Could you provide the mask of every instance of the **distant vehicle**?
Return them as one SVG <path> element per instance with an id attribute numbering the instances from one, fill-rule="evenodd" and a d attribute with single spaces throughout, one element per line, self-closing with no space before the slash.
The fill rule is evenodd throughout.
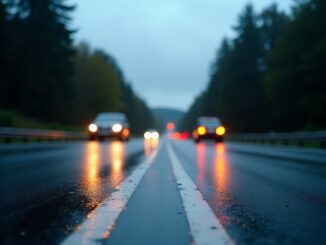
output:
<path id="1" fill-rule="evenodd" d="M 147 140 L 158 140 L 160 136 L 159 132 L 153 129 L 151 129 L 147 130 L 144 134 L 144 139 Z"/>
<path id="2" fill-rule="evenodd" d="M 203 139 L 213 139 L 217 142 L 221 142 L 224 140 L 224 136 L 226 131 L 220 121 L 217 117 L 202 117 L 198 118 L 196 126 L 192 133 L 193 139 L 196 143 L 200 142 Z"/>
<path id="3" fill-rule="evenodd" d="M 121 141 L 125 141 L 129 140 L 130 134 L 129 124 L 127 119 L 125 115 L 122 113 L 105 112 L 97 115 L 94 121 L 90 124 L 88 128 L 89 132 L 89 139 L 91 140 L 95 140 L 97 139 L 101 141 L 105 138 L 113 138 L 117 139 Z"/>

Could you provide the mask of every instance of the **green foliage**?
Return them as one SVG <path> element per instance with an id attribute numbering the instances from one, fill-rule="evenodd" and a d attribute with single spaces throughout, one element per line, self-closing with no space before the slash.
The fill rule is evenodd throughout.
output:
<path id="1" fill-rule="evenodd" d="M 251 5 L 247 5 L 244 11 L 239 17 L 238 25 L 235 28 L 237 36 L 233 41 L 223 40 L 215 62 L 212 64 L 210 81 L 206 90 L 200 97 L 196 99 L 194 105 L 191 107 L 184 120 L 190 120 L 191 124 L 188 128 L 193 125 L 198 116 L 218 116 L 226 126 L 229 129 L 234 132 L 249 131 L 258 131 L 263 130 L 264 120 L 264 102 L 263 89 L 261 84 L 263 47 L 262 40 L 257 23 L 257 17 Z"/>
<path id="2" fill-rule="evenodd" d="M 226 124 L 229 125 L 232 130 L 237 132 L 248 131 L 258 131 L 262 128 L 258 126 L 263 124 L 263 90 L 260 83 L 261 75 L 260 65 L 262 53 L 262 45 L 256 21 L 257 18 L 251 5 L 248 5 L 240 16 L 238 25 L 236 28 L 238 35 L 234 41 L 233 50 L 231 56 L 230 66 L 233 73 L 229 80 L 225 84 L 226 90 L 231 91 L 227 93 L 225 105 L 230 107 L 225 109 L 226 110 L 230 111 L 230 115 L 226 119 Z"/>
<path id="3" fill-rule="evenodd" d="M 264 81 L 265 88 L 268 93 L 268 98 L 273 107 L 272 114 L 276 129 L 281 130 L 296 130 L 309 127 L 314 124 L 316 128 L 325 128 L 326 124 L 326 85 L 325 81 L 326 47 L 326 5 L 325 1 L 319 0 L 312 0 L 310 1 L 304 1 L 296 7 L 294 14 L 294 18 L 289 24 L 278 41 L 275 47 L 270 54 L 268 60 L 268 67 Z"/>
<path id="4" fill-rule="evenodd" d="M 9 109 L 10 113 L 1 113 L 0 120 L 2 125 L 12 126 L 27 125 L 28 123 L 16 124 L 17 115 L 27 115 L 57 129 L 65 125 L 75 124 L 83 127 L 92 120 L 97 113 L 105 111 L 122 111 L 126 113 L 134 132 L 139 132 L 153 125 L 153 121 L 151 113 L 145 102 L 140 99 L 133 91 L 131 87 L 126 83 L 122 72 L 112 57 L 101 50 L 92 51 L 85 42 L 74 48 L 72 41 L 72 35 L 74 31 L 68 28 L 70 21 L 70 15 L 75 7 L 68 5 L 66 0 L 0 0 L 0 107 Z M 23 119 L 17 121 L 29 121 Z"/>
<path id="5" fill-rule="evenodd" d="M 81 122 L 85 124 L 92 120 L 98 112 L 109 111 L 119 111 L 121 108 L 120 93 L 121 93 L 119 85 L 120 81 L 113 68 L 107 61 L 107 55 L 102 51 L 91 51 L 87 43 L 81 43 L 77 48 L 75 59 L 75 75 L 74 79 L 75 95 L 75 123 Z"/>
<path id="6" fill-rule="evenodd" d="M 121 87 L 123 92 L 123 99 L 124 103 L 123 112 L 126 113 L 130 123 L 132 132 L 139 134 L 143 133 L 146 130 L 153 127 L 155 122 L 152 113 L 148 107 L 147 107 L 146 103 L 135 94 L 130 84 L 123 82 L 125 83 L 121 83 Z"/>
<path id="7" fill-rule="evenodd" d="M 269 53 L 274 47 L 277 40 L 280 35 L 280 34 L 288 23 L 290 21 L 288 16 L 283 12 L 279 10 L 277 5 L 276 4 L 272 4 L 271 6 L 263 10 L 261 14 L 259 15 L 257 20 L 259 28 L 259 31 L 261 36 L 262 46 L 265 56 L 269 54 Z M 266 64 L 264 64 L 264 68 L 266 68 Z"/>
<path id="8" fill-rule="evenodd" d="M 24 112 L 47 121 L 56 120 L 60 122 L 66 121 L 67 114 L 72 110 L 73 90 L 72 80 L 73 66 L 71 62 L 71 58 L 73 54 L 72 43 L 72 31 L 67 28 L 69 21 L 69 14 L 74 8 L 66 5 L 64 0 L 21 0 L 19 6 L 19 14 L 21 17 L 23 30 L 22 34 L 24 39 L 22 46 L 24 53 L 23 60 L 24 64 L 22 69 L 24 76 L 24 82 L 21 87 L 22 91 L 20 98 L 20 108 Z"/>
<path id="9" fill-rule="evenodd" d="M 130 85 L 125 82 L 123 74 L 114 59 L 103 51 L 98 50 L 92 51 L 87 43 L 81 43 L 77 48 L 77 54 L 75 58 L 75 79 L 74 77 L 76 91 L 75 92 L 76 97 L 75 101 L 76 115 L 75 117 L 76 123 L 81 122 L 85 125 L 94 119 L 95 115 L 105 111 L 124 112 L 128 117 L 131 127 L 132 132 L 137 133 L 141 133 L 153 125 L 153 121 L 151 113 L 145 102 L 140 99 L 133 91 Z"/>
<path id="10" fill-rule="evenodd" d="M 1 35 L 0 42 L 0 105 L 8 105 L 9 103 L 10 97 L 9 93 L 10 83 L 8 73 L 9 63 L 11 59 L 10 58 L 10 51 L 11 47 L 10 40 L 10 26 L 8 18 L 9 18 L 8 7 L 4 2 L 5 1 L 0 0 L 0 37 Z"/>
<path id="11" fill-rule="evenodd" d="M 14 124 L 13 113 L 11 111 L 5 110 L 0 110 L 0 126 L 3 127 L 12 127 Z"/>
<path id="12" fill-rule="evenodd" d="M 12 5 L 5 5 L 11 10 L 7 12 L 7 17 L 4 24 L 5 28 L 1 28 L 1 37 L 5 37 L 5 45 L 1 47 L 1 52 L 5 52 L 4 66 L 1 67 L 4 71 L 1 81 L 1 88 L 4 88 L 0 94 L 4 96 L 1 101 L 1 105 L 47 121 L 56 120 L 60 122 L 68 121 L 66 117 L 72 108 L 73 91 L 72 86 L 72 79 L 73 67 L 71 62 L 71 58 L 73 53 L 72 44 L 72 31 L 67 28 L 69 18 L 69 14 L 73 7 L 69 7 L 64 4 L 64 0 L 22 0 L 18 1 L 10 1 Z"/>
<path id="13" fill-rule="evenodd" d="M 203 114 L 202 113 L 205 104 L 206 95 L 207 94 L 203 93 L 201 95 L 197 97 L 187 113 L 181 118 L 179 123 L 178 124 L 178 129 L 180 130 L 184 130 L 191 131 L 193 128 L 196 122 L 196 119 Z"/>
<path id="14" fill-rule="evenodd" d="M 325 81 L 326 49 L 326 2 L 322 0 L 299 0 L 296 5 L 290 18 L 278 9 L 275 3 L 257 15 L 254 12 L 252 6 L 248 4 L 240 16 L 236 28 L 236 37 L 232 40 L 223 41 L 211 69 L 210 81 L 206 90 L 194 102 L 180 124 L 181 128 L 191 129 L 197 117 L 206 115 L 211 116 L 219 116 L 230 132 L 248 132 L 276 130 L 281 131 L 316 130 L 326 128 L 326 85 Z"/>
<path id="15" fill-rule="evenodd" d="M 51 126 L 34 119 L 27 117 L 9 110 L 4 110 L 0 109 L 0 127 L 14 127 L 25 128 L 44 129 L 51 129 Z"/>

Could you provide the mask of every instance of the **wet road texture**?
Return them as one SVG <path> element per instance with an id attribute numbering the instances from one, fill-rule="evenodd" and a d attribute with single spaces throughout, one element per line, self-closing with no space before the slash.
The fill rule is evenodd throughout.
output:
<path id="1" fill-rule="evenodd" d="M 160 142 L 145 142 L 139 138 L 126 143 L 113 141 L 68 143 L 52 143 L 4 146 L 0 146 L 0 191 L 1 195 L 0 208 L 0 244 L 59 244 L 72 234 L 77 231 L 79 226 L 89 218 L 91 212 L 113 193 L 117 191 L 119 184 L 139 168 L 145 160 L 154 155 L 153 160 L 138 184 L 109 233 L 101 240 L 96 240 L 97 244 L 192 244 L 195 236 L 189 228 L 189 221 L 180 192 L 180 187 L 172 168 L 171 161 L 167 148 L 171 146 L 182 167 L 200 192 L 234 244 L 326 244 L 326 151 L 239 144 L 204 142 L 196 144 L 191 141 L 176 141 L 163 138 Z"/>

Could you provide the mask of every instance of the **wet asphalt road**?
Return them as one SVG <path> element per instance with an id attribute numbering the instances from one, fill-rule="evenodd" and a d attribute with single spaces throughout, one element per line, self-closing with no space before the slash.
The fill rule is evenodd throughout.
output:
<path id="1" fill-rule="evenodd" d="M 0 221 L 0 244 L 57 244 L 80 223 L 84 220 L 88 213 L 101 203 L 134 168 L 144 156 L 144 149 L 142 140 L 134 140 L 125 144 L 118 142 L 57 143 L 46 143 L 39 146 L 28 145 L 26 150 L 15 146 L 16 150 L 5 150 L 0 148 L 0 189 L 1 197 L 0 208 L 1 212 Z"/>
<path id="2" fill-rule="evenodd" d="M 183 167 L 194 182 L 232 239 L 237 244 L 326 244 L 326 153 L 322 151 L 304 151 L 291 148 L 280 148 L 236 145 L 232 144 L 215 144 L 211 142 L 204 142 L 197 145 L 190 141 L 173 141 L 172 146 Z M 56 143 L 34 147 L 29 145 L 30 149 L 23 146 L 4 150 L 0 148 L 0 191 L 1 195 L 0 210 L 0 244 L 22 243 L 27 244 L 57 244 L 73 231 L 76 226 L 86 219 L 88 213 L 98 206 L 117 186 L 128 175 L 146 158 L 149 153 L 142 140 L 133 140 L 126 144 L 115 142 Z M 124 234 L 130 234 L 129 238 L 136 237 L 141 245 L 141 239 L 151 238 L 149 244 L 156 238 L 161 240 L 158 244 L 163 244 L 162 230 L 174 237 L 179 233 L 179 239 L 172 240 L 170 244 L 188 244 L 190 240 L 182 207 L 166 150 L 164 144 L 153 163 L 127 205 L 127 211 L 122 213 L 112 234 L 112 240 L 108 240 L 109 244 L 125 244 L 128 240 Z M 137 232 L 135 226 L 139 223 L 142 228 Z M 171 213 L 169 209 L 173 209 L 174 216 L 169 216 Z M 152 236 L 146 236 L 147 231 Z M 148 218 L 145 222 L 146 211 Z"/>
<path id="3" fill-rule="evenodd" d="M 191 142 L 184 142 L 173 144 L 183 166 L 196 184 L 229 234 L 236 244 L 326 244 L 326 152 L 319 151 L 315 152 L 305 151 L 290 148 L 286 149 L 275 147 L 261 147 L 257 146 L 249 147 L 246 153 L 241 145 L 227 144 L 216 144 L 207 142 L 196 145 Z M 297 160 L 287 160 L 285 152 L 297 156 Z M 272 150 L 273 155 L 269 155 L 265 148 Z M 257 151 L 257 155 L 253 154 L 252 150 Z M 306 160 L 300 161 L 303 157 Z"/>

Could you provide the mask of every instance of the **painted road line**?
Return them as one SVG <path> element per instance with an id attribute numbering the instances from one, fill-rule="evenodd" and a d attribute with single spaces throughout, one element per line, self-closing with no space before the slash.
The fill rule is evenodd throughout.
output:
<path id="1" fill-rule="evenodd" d="M 161 147 L 162 143 L 159 148 L 154 152 L 131 173 L 116 189 L 110 196 L 93 211 L 88 215 L 86 220 L 76 229 L 76 231 L 66 238 L 61 244 L 67 245 L 84 244 L 97 244 L 102 241 L 108 238 L 120 214 L 125 208 L 128 201 L 154 160 Z"/>
<path id="2" fill-rule="evenodd" d="M 197 187 L 185 171 L 177 158 L 175 153 L 170 144 L 168 142 L 167 147 L 170 159 L 172 164 L 173 170 L 178 186 L 189 225 L 191 234 L 196 245 L 217 245 L 234 244 L 208 204 L 204 199 Z"/>

